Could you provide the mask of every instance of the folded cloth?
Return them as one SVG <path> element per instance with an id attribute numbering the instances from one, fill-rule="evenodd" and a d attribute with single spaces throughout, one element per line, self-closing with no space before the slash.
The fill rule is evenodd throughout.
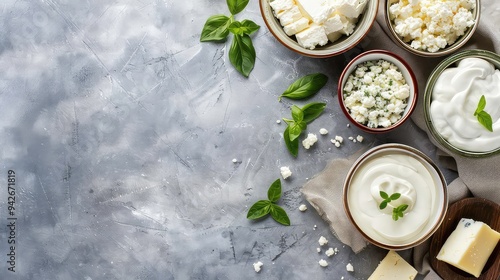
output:
<path id="1" fill-rule="evenodd" d="M 302 187 L 301 191 L 308 201 L 328 224 L 332 232 L 340 241 L 349 246 L 357 253 L 365 247 L 367 243 L 360 233 L 352 226 L 344 212 L 342 197 L 343 183 L 349 169 L 354 162 L 367 148 L 366 148 L 345 159 L 335 159 L 328 163 L 324 170 L 315 176 Z M 442 167 L 450 168 L 458 172 L 459 177 L 448 185 L 449 201 L 451 203 L 467 196 L 474 196 L 486 198 L 500 204 L 500 173 L 497 168 L 500 164 L 500 155 L 483 158 L 468 158 L 447 152 L 445 148 L 433 140 L 426 127 L 423 115 L 422 97 L 419 102 L 412 116 L 413 122 L 428 134 L 432 143 L 436 145 L 438 149 L 437 157 Z M 362 42 L 363 49 L 384 49 L 394 52 L 406 60 L 411 66 L 417 79 L 420 96 L 424 91 L 427 78 L 433 69 L 443 58 L 425 58 L 414 55 L 402 49 L 392 41 L 384 19 L 385 14 L 384 9 L 385 1 L 380 1 L 379 12 L 376 20 L 369 34 Z M 481 19 L 475 33 L 463 49 L 482 49 L 500 53 L 500 9 L 498 9 L 496 0 L 482 0 Z M 428 257 L 429 241 L 413 249 L 413 255 L 414 265 L 421 274 L 426 274 L 425 280 L 441 278 L 430 267 Z"/>

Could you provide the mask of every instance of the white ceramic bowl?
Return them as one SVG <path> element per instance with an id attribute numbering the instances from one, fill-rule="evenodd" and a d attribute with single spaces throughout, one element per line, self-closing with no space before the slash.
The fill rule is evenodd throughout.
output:
<path id="1" fill-rule="evenodd" d="M 453 44 L 446 47 L 435 52 L 431 52 L 412 48 L 409 42 L 405 42 L 395 31 L 395 24 L 390 15 L 389 8 L 392 4 L 399 2 L 399 0 L 387 0 L 385 4 L 385 10 L 384 8 L 386 23 L 394 41 L 404 49 L 408 51 L 413 54 L 425 57 L 436 57 L 448 55 L 456 51 L 460 48 L 471 38 L 475 31 L 479 23 L 480 17 L 480 13 L 481 9 L 480 0 L 475 0 L 475 7 L 472 11 L 473 17 L 475 22 L 472 26 L 467 29 L 465 33 L 456 40 Z"/>
<path id="2" fill-rule="evenodd" d="M 392 130 L 398 127 L 408 119 L 413 111 L 417 103 L 418 93 L 418 86 L 414 74 L 410 67 L 402 58 L 391 52 L 384 50 L 370 50 L 359 55 L 349 62 L 347 66 L 344 69 L 340 77 L 338 84 L 338 95 L 339 103 L 345 115 L 349 120 L 352 123 L 364 131 L 372 133 L 384 133 Z M 356 68 L 360 64 L 367 61 L 376 61 L 382 59 L 392 63 L 398 67 L 410 88 L 410 95 L 407 101 L 407 105 L 400 119 L 395 123 L 387 127 L 380 127 L 372 128 L 358 122 L 352 117 L 349 110 L 344 103 L 344 88 L 349 76 Z"/>
<path id="3" fill-rule="evenodd" d="M 495 68 L 500 70 L 500 55 L 486 50 L 463 50 L 448 57 L 438 64 L 431 73 L 427 81 L 423 97 L 424 115 L 427 127 L 432 137 L 447 150 L 459 155 L 469 157 L 486 157 L 500 153 L 500 145 L 498 148 L 488 151 L 477 151 L 467 150 L 453 145 L 445 138 L 435 126 L 431 114 L 430 108 L 432 101 L 432 94 L 437 81 L 443 71 L 450 67 L 456 67 L 456 63 L 466 58 L 481 58 L 493 64 Z"/>
<path id="4" fill-rule="evenodd" d="M 344 209 L 349 219 L 356 229 L 371 243 L 379 247 L 391 250 L 402 250 L 411 248 L 420 244 L 429 238 L 438 228 L 446 215 L 448 204 L 448 199 L 446 181 L 437 166 L 426 155 L 412 147 L 400 144 L 384 144 L 370 149 L 358 158 L 349 171 L 345 180 L 343 192 Z M 415 202 L 401 220 L 393 221 L 391 213 L 380 209 L 373 195 L 373 187 L 379 187 L 386 190 L 391 196 L 390 188 L 399 189 L 403 193 L 399 200 L 403 201 L 404 189 L 408 184 L 412 185 L 416 193 Z M 392 156 L 400 156 L 390 162 L 385 160 Z M 396 178 L 400 181 L 391 181 L 385 178 Z M 382 231 L 377 231 L 377 224 L 382 227 Z M 402 235 L 401 229 L 405 231 L 405 235 Z M 395 205 L 402 202 L 394 201 Z M 382 160 L 386 164 L 381 166 Z M 399 229 L 393 231 L 393 227 Z M 417 218 L 419 214 L 422 218 Z"/>
<path id="5" fill-rule="evenodd" d="M 286 47 L 302 55 L 318 58 L 322 58 L 334 56 L 345 52 L 357 45 L 368 33 L 375 19 L 378 10 L 379 0 L 368 0 L 367 5 L 364 11 L 360 16 L 353 33 L 348 36 L 343 36 L 335 42 L 330 42 L 324 46 L 316 48 L 312 50 L 304 48 L 298 44 L 294 36 L 288 36 L 284 31 L 278 19 L 274 15 L 271 7 L 269 4 L 270 0 L 259 0 L 260 8 L 263 19 L 267 27 L 277 40 Z"/>

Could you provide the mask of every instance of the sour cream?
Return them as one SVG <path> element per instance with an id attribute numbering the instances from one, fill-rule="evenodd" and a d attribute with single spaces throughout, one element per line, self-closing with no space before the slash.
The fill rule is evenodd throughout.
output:
<path id="1" fill-rule="evenodd" d="M 486 152 L 500 148 L 500 71 L 492 64 L 482 58 L 465 58 L 458 63 L 457 67 L 452 67 L 444 70 L 435 83 L 432 94 L 432 99 L 430 107 L 430 116 L 437 132 L 452 145 L 463 150 L 478 152 Z M 474 115 L 482 94 L 486 100 L 486 106 L 484 110 L 492 117 L 492 123 L 493 133 L 482 126 Z"/>
<path id="2" fill-rule="evenodd" d="M 444 182 L 439 174 L 429 162 L 409 150 L 403 149 L 389 148 L 391 149 L 382 149 L 368 156 L 359 165 L 351 175 L 347 195 L 347 201 L 349 212 L 354 222 L 365 236 L 377 242 L 390 246 L 402 246 L 421 241 L 423 237 L 428 237 L 435 228 L 443 214 L 444 205 L 447 199 L 443 189 Z M 385 209 L 380 210 L 379 206 L 384 199 L 380 195 L 381 190 L 389 195 L 400 192 L 401 197 L 390 202 Z M 403 204 L 409 205 L 403 217 L 395 221 L 392 216 L 393 209 Z"/>

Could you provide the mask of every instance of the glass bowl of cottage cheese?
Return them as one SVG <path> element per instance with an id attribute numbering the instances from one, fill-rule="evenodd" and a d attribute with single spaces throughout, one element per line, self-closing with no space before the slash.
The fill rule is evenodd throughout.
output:
<path id="1" fill-rule="evenodd" d="M 259 0 L 260 8 L 263 19 L 269 30 L 280 43 L 293 51 L 306 56 L 320 58 L 331 57 L 345 52 L 357 45 L 368 33 L 377 15 L 379 0 Z"/>
<path id="2" fill-rule="evenodd" d="M 370 133 L 384 133 L 397 128 L 406 121 L 414 110 L 417 103 L 418 89 L 416 79 L 410 67 L 402 58 L 391 52 L 384 50 L 372 50 L 362 53 L 349 62 L 342 72 L 338 84 L 338 97 L 341 108 L 348 120 L 359 128 Z"/>
<path id="3" fill-rule="evenodd" d="M 411 248 L 420 244 L 429 238 L 438 229 L 446 214 L 448 205 L 447 185 L 443 175 L 431 159 L 417 149 L 403 144 L 389 143 L 372 148 L 359 157 L 349 171 L 346 177 L 343 190 L 344 209 L 348 218 L 357 230 L 371 243 L 379 247 L 391 250 L 402 250 Z"/>
<path id="4" fill-rule="evenodd" d="M 480 19 L 480 0 L 449 0 L 445 1 L 423 0 L 387 0 L 385 6 L 385 18 L 390 32 L 394 41 L 400 45 L 404 49 L 416 55 L 427 57 L 434 57 L 447 55 L 456 51 L 466 43 L 471 37 L 475 31 Z"/>
<path id="5" fill-rule="evenodd" d="M 486 50 L 464 50 L 450 56 L 437 65 L 427 80 L 424 96 L 424 117 L 429 131 L 432 137 L 447 150 L 460 155 L 470 157 L 485 157 L 500 153 L 500 55 Z"/>

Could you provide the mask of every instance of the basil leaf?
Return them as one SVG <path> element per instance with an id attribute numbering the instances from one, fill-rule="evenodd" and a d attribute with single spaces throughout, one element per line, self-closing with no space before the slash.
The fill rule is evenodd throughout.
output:
<path id="1" fill-rule="evenodd" d="M 381 198 L 385 199 L 389 198 L 388 194 L 386 192 L 382 191 L 380 191 L 380 194 Z"/>
<path id="2" fill-rule="evenodd" d="M 406 204 L 402 204 L 404 205 L 400 205 L 398 208 L 398 209 L 402 214 L 408 207 L 408 205 Z"/>
<path id="3" fill-rule="evenodd" d="M 291 84 L 283 94 L 279 96 L 278 100 L 281 100 L 282 97 L 286 97 L 292 99 L 298 100 L 299 99 L 303 99 L 311 96 L 317 93 L 326 83 L 328 79 L 326 75 L 319 73 L 307 75 L 297 80 Z"/>
<path id="4" fill-rule="evenodd" d="M 391 200 L 398 200 L 396 199 L 400 198 L 401 194 L 399 193 L 393 193 L 390 197 Z"/>
<path id="5" fill-rule="evenodd" d="M 313 103 L 306 104 L 302 109 L 304 115 L 303 120 L 304 122 L 309 123 L 311 122 L 318 117 L 319 117 L 324 110 L 326 106 L 326 103 L 313 102 Z"/>
<path id="6" fill-rule="evenodd" d="M 291 108 L 291 111 L 292 117 L 295 122 L 299 122 L 303 120 L 304 116 L 302 109 L 295 105 L 294 104 Z"/>
<path id="7" fill-rule="evenodd" d="M 224 15 L 215 15 L 208 18 L 203 28 L 200 38 L 200 42 L 215 41 L 221 41 L 226 39 L 229 33 L 229 29 L 228 28 L 231 22 L 231 18 Z"/>
<path id="8" fill-rule="evenodd" d="M 381 210 L 386 208 L 387 206 L 387 201 L 383 200 L 385 201 L 382 201 L 379 207 Z"/>
<path id="9" fill-rule="evenodd" d="M 272 202 L 276 202 L 280 199 L 281 195 L 281 182 L 279 178 L 277 180 L 272 183 L 268 191 L 268 199 Z"/>
<path id="10" fill-rule="evenodd" d="M 483 111 L 482 111 L 477 114 L 477 118 L 480 124 L 484 126 L 485 128 L 491 132 L 493 132 L 492 122 L 492 118 L 487 112 Z"/>
<path id="11" fill-rule="evenodd" d="M 249 1 L 250 0 L 227 0 L 227 5 L 232 15 L 235 15 L 242 11 L 247 5 Z"/>
<path id="12" fill-rule="evenodd" d="M 292 141 L 293 140 L 290 140 L 289 130 L 289 126 L 287 126 L 287 127 L 285 130 L 283 135 L 285 143 L 289 152 L 295 157 L 297 157 L 298 153 L 299 143 L 298 138 Z"/>
<path id="13" fill-rule="evenodd" d="M 298 139 L 303 130 L 302 125 L 301 127 L 300 123 L 294 122 L 294 123 L 288 126 L 289 130 L 289 137 L 291 141 Z"/>
<path id="14" fill-rule="evenodd" d="M 229 26 L 228 28 L 230 32 L 236 35 L 241 35 L 245 34 L 250 35 L 256 31 L 260 28 L 260 26 L 250 20 L 243 20 L 242 22 L 236 21 L 232 22 Z"/>
<path id="15" fill-rule="evenodd" d="M 243 35 L 235 35 L 230 48 L 229 53 L 229 59 L 232 64 L 240 73 L 246 77 L 248 77 L 254 66 L 256 57 L 255 49 L 254 49 L 251 38 L 245 34 Z"/>
<path id="16" fill-rule="evenodd" d="M 399 219 L 398 213 L 397 212 L 393 212 L 392 215 L 393 220 L 396 221 Z"/>
<path id="17" fill-rule="evenodd" d="M 268 200 L 260 200 L 253 204 L 248 211 L 247 216 L 248 219 L 257 219 L 269 214 L 269 213 L 271 209 L 271 202 Z"/>
<path id="18" fill-rule="evenodd" d="M 273 219 L 279 223 L 289 226 L 290 224 L 290 220 L 285 210 L 279 206 L 275 204 L 271 204 L 271 207 L 270 212 Z"/>
<path id="19" fill-rule="evenodd" d="M 486 105 L 486 102 L 485 97 L 486 96 L 482 95 L 479 102 L 475 112 L 474 115 L 475 116 L 481 112 L 482 111 L 483 111 Z"/>

